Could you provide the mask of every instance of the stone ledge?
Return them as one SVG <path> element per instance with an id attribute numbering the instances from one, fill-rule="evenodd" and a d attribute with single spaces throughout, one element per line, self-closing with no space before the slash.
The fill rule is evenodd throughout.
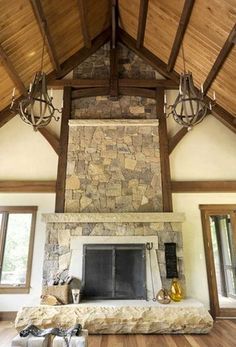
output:
<path id="1" fill-rule="evenodd" d="M 213 325 L 213 320 L 207 310 L 202 304 L 195 300 L 187 299 L 180 303 L 172 303 L 168 305 L 163 305 L 151 302 L 146 303 L 141 301 L 140 306 L 136 301 L 133 303 L 116 302 L 112 304 L 98 303 L 84 303 L 77 305 L 27 307 L 18 312 L 15 324 L 17 330 L 21 330 L 30 322 L 40 327 L 45 328 L 59 325 L 66 328 L 70 327 L 77 323 L 81 324 L 83 328 L 88 330 L 89 334 L 189 334 L 193 333 L 198 334 L 205 334 L 209 332 Z"/>
<path id="2" fill-rule="evenodd" d="M 73 120 L 69 120 L 69 126 L 87 126 L 92 127 L 103 126 L 156 126 L 160 125 L 158 119 L 149 119 L 151 120 L 143 119 L 139 120 L 127 119 L 115 119 L 111 120 L 111 119 L 104 120 L 96 119 L 92 119 L 88 120 L 88 119 L 83 120 L 71 119 Z"/>
<path id="3" fill-rule="evenodd" d="M 185 220 L 184 213 L 154 213 L 156 212 L 148 213 L 138 213 L 134 212 L 132 213 L 57 213 L 43 214 L 42 217 L 43 221 L 49 223 L 135 223 L 148 223 L 171 222 L 181 222 L 181 223 Z"/>

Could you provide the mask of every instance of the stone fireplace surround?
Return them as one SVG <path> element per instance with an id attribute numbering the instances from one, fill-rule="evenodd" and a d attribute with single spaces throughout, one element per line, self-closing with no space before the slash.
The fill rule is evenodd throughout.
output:
<path id="1" fill-rule="evenodd" d="M 181 226 L 184 219 L 184 214 L 180 213 L 141 213 L 133 212 L 131 213 L 69 213 L 45 214 L 43 217 L 47 225 L 43 278 L 43 283 L 48 285 L 57 272 L 69 268 L 71 275 L 82 281 L 82 250 L 83 244 L 94 243 L 102 244 L 111 243 L 142 243 L 153 242 L 154 247 L 151 251 L 151 260 L 154 288 L 155 293 L 163 286 L 167 288 L 170 286 L 170 280 L 166 278 L 164 246 L 164 242 L 176 242 L 177 246 L 177 255 L 179 276 L 183 286 L 185 287 L 185 281 L 183 265 L 183 248 Z M 147 295 L 149 300 L 153 297 L 152 288 L 152 281 L 150 271 L 149 253 L 146 251 Z"/>

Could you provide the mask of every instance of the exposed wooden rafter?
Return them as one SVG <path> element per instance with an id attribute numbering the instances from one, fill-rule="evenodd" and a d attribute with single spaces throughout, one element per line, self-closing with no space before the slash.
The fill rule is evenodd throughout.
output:
<path id="1" fill-rule="evenodd" d="M 185 32 L 187 28 L 192 11 L 195 0 L 185 0 L 184 6 L 182 12 L 179 24 L 174 41 L 170 55 L 167 66 L 167 71 L 169 72 L 173 70 L 182 42 L 184 37 Z"/>
<path id="2" fill-rule="evenodd" d="M 74 90 L 72 93 L 72 99 L 84 98 L 85 97 L 104 96 L 108 96 L 110 93 L 109 87 L 99 87 L 97 88 L 87 88 Z M 156 99 L 156 95 L 155 90 L 145 88 L 125 87 L 120 87 L 119 90 L 119 95 L 137 96 Z"/>
<path id="3" fill-rule="evenodd" d="M 55 135 L 50 132 L 47 128 L 39 128 L 38 130 L 43 136 L 51 146 L 58 155 L 59 155 L 59 141 Z"/>
<path id="4" fill-rule="evenodd" d="M 179 74 L 173 71 L 169 72 L 167 70 L 167 65 L 160 59 L 154 55 L 154 54 L 144 47 L 140 47 L 139 50 L 136 46 L 136 40 L 134 39 L 128 34 L 123 30 L 119 27 L 119 39 L 121 43 L 122 43 L 130 49 L 142 59 L 152 66 L 155 69 L 164 77 L 173 81 L 177 83 L 179 83 Z"/>
<path id="5" fill-rule="evenodd" d="M 61 70 L 60 72 L 56 72 L 55 70 L 48 74 L 47 79 L 48 81 L 53 80 L 55 80 L 55 78 L 62 78 L 72 70 L 72 69 L 80 64 L 110 39 L 110 28 L 108 28 L 91 41 L 93 42 L 92 43 L 91 48 L 88 48 L 84 47 L 78 51 L 71 57 L 61 64 Z M 15 116 L 15 114 L 10 111 L 9 106 L 6 106 L 0 113 L 0 128 Z M 19 97 L 16 101 L 18 102 L 22 97 Z"/>
<path id="6" fill-rule="evenodd" d="M 3 65 L 9 76 L 16 87 L 20 92 L 20 93 L 24 94 L 26 93 L 26 89 L 18 74 L 13 65 L 11 61 L 1 45 L 0 46 L 0 58 Z"/>
<path id="7" fill-rule="evenodd" d="M 176 134 L 169 139 L 169 155 L 172 152 L 177 145 L 188 132 L 187 128 L 186 127 L 182 127 L 181 129 L 176 132 Z"/>
<path id="8" fill-rule="evenodd" d="M 85 47 L 90 48 L 91 46 L 91 38 L 89 32 L 87 14 L 87 5 L 86 0 L 77 0 L 78 5 L 79 9 L 80 19 L 81 23 L 82 31 L 84 42 Z"/>
<path id="9" fill-rule="evenodd" d="M 50 59 L 52 64 L 55 71 L 60 71 L 61 69 L 52 38 L 49 31 L 46 18 L 43 11 L 42 5 L 40 0 L 30 0 L 31 5 L 37 21 L 39 27 L 42 35 L 45 39 L 45 41 Z"/>
<path id="10" fill-rule="evenodd" d="M 211 86 L 220 70 L 228 56 L 234 46 L 236 42 L 236 24 L 235 24 L 230 33 L 225 43 L 215 61 L 205 81 L 203 87 L 205 95 L 206 94 Z"/>
<path id="11" fill-rule="evenodd" d="M 126 33 L 120 28 L 119 35 L 120 41 L 124 44 L 145 61 L 155 68 L 159 73 L 177 83 L 179 83 L 179 75 L 176 71 L 167 72 L 167 65 L 148 50 L 146 48 L 142 47 L 139 49 L 136 48 L 136 42 L 130 35 Z M 236 133 L 236 118 L 228 112 L 223 108 L 217 104 L 212 110 L 212 114 L 222 123 L 226 126 L 232 131 Z M 213 101 L 209 97 L 205 97 L 206 102 Z M 185 135 L 184 132 L 181 132 L 182 136 L 181 139 Z"/>
<path id="12" fill-rule="evenodd" d="M 109 83 L 110 83 L 108 79 L 63 79 L 59 80 L 57 79 L 55 80 L 49 81 L 49 87 L 55 89 L 62 89 L 66 86 L 68 86 L 81 89 L 88 88 L 109 87 Z M 177 89 L 179 87 L 177 83 L 170 80 L 162 79 L 163 80 L 151 79 L 138 79 L 120 78 L 118 81 L 120 87 L 124 87 L 147 88 L 158 88 L 158 87 L 166 89 L 172 89 L 170 90 Z"/>
<path id="13" fill-rule="evenodd" d="M 118 56 L 117 39 L 118 19 L 118 17 L 117 0 L 112 0 L 112 6 L 111 10 L 112 18 L 112 26 L 111 31 L 112 31 L 111 35 L 110 52 L 110 96 L 113 100 L 117 100 L 118 98 L 119 91 L 118 90 Z"/>
<path id="14" fill-rule="evenodd" d="M 136 46 L 138 49 L 142 46 L 143 46 L 145 32 L 147 15 L 148 8 L 148 4 L 149 0 L 140 0 L 139 13 L 138 27 L 137 34 L 137 41 Z"/>

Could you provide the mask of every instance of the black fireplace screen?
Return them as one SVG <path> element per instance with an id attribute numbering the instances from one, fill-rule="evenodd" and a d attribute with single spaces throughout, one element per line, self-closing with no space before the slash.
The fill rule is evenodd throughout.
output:
<path id="1" fill-rule="evenodd" d="M 84 298 L 97 299 L 146 299 L 146 269 L 145 248 L 145 244 L 111 244 L 101 245 L 90 244 L 88 245 L 84 245 L 83 254 L 83 271 L 82 290 Z"/>

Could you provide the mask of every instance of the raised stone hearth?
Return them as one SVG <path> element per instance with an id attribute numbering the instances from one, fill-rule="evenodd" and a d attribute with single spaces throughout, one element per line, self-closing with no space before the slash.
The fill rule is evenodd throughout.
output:
<path id="1" fill-rule="evenodd" d="M 57 326 L 68 327 L 72 326 L 76 323 L 80 323 L 84 329 L 88 329 L 89 334 L 158 334 L 162 333 L 177 334 L 204 334 L 209 332 L 213 325 L 213 321 L 210 315 L 203 305 L 197 301 L 192 299 L 188 299 L 178 303 L 172 303 L 168 305 L 162 305 L 158 303 L 137 300 L 129 301 L 119 301 L 119 300 L 82 303 L 78 305 L 69 305 L 52 307 L 50 306 L 41 306 L 25 308 L 18 312 L 16 320 L 16 326 L 17 330 L 23 329 L 29 322 L 43 328 Z"/>

